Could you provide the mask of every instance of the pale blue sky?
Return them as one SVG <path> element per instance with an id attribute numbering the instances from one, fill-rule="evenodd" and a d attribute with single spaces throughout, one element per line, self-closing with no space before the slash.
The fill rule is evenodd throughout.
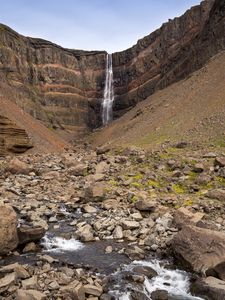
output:
<path id="1" fill-rule="evenodd" d="M 40 37 L 56 43 L 62 46 L 75 49 L 98 50 L 105 50 L 112 52 L 123 50 L 135 44 L 137 40 L 143 37 L 159 27 L 170 18 L 183 14 L 186 10 L 192 6 L 200 3 L 200 0 L 99 0 L 0 0 L 0 23 L 4 23 L 25 36 Z"/>

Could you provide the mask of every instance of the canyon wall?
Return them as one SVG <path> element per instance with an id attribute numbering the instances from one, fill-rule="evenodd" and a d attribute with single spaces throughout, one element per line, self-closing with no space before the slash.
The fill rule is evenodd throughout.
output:
<path id="1" fill-rule="evenodd" d="M 24 37 L 4 25 L 0 25 L 0 87 L 2 96 L 9 98 L 14 101 L 24 110 L 29 113 L 34 117 L 44 122 L 47 126 L 65 134 L 67 133 L 75 137 L 84 134 L 90 128 L 94 128 L 101 125 L 100 111 L 101 107 L 102 91 L 104 87 L 105 65 L 106 52 L 96 51 L 85 51 L 65 49 L 59 46 L 44 40 Z"/>
<path id="2" fill-rule="evenodd" d="M 162 27 L 139 41 L 135 46 L 125 51 L 113 54 L 115 87 L 116 100 L 114 106 L 115 116 L 119 116 L 131 107 L 136 105 L 136 103 L 145 99 L 159 89 L 161 89 L 187 76 L 204 65 L 208 59 L 221 50 L 225 49 L 225 44 L 224 40 L 225 32 L 224 23 L 225 25 L 224 12 L 225 3 L 224 0 L 209 0 L 203 2 L 199 5 L 192 8 L 183 15 L 162 25 Z"/>
<path id="3" fill-rule="evenodd" d="M 0 25 L 0 92 L 3 97 L 8 98 L 34 117 L 69 140 L 75 142 L 81 136 L 93 129 L 101 126 L 101 103 L 103 95 L 105 75 L 106 51 L 86 51 L 66 49 L 44 40 L 26 37 L 20 35 L 5 25 Z M 127 50 L 113 54 L 114 83 L 115 89 L 114 118 L 118 117 L 123 114 L 129 109 L 155 92 L 187 76 L 204 65 L 208 59 L 225 48 L 225 0 L 207 0 L 189 10 L 181 17 L 170 20 L 159 29 L 140 40 L 134 46 Z"/>

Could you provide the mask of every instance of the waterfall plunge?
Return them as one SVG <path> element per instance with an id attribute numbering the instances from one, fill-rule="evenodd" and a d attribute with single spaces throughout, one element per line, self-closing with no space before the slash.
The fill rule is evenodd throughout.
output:
<path id="1" fill-rule="evenodd" d="M 107 125 L 111 120 L 112 122 L 113 114 L 113 106 L 114 96 L 113 77 L 112 57 L 112 54 L 107 54 L 106 65 L 106 75 L 104 92 L 104 96 L 102 104 L 102 121 L 103 125 Z"/>

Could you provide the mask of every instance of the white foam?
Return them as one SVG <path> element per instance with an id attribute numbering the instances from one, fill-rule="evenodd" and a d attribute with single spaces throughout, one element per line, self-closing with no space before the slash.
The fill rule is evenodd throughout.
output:
<path id="1" fill-rule="evenodd" d="M 84 246 L 81 242 L 73 238 L 71 239 L 67 239 L 60 237 L 49 237 L 48 235 L 44 235 L 46 236 L 43 239 L 42 244 L 46 250 L 47 251 L 55 252 L 72 251 L 77 251 L 83 248 Z"/>
<path id="2" fill-rule="evenodd" d="M 193 300 L 202 300 L 202 298 L 191 296 L 189 292 L 190 283 L 188 274 L 186 272 L 179 270 L 169 270 L 162 266 L 158 260 L 154 260 L 150 262 L 144 261 L 135 261 L 132 263 L 143 266 L 148 266 L 155 270 L 158 274 L 159 275 L 155 277 L 150 280 L 146 278 L 144 283 L 146 291 L 151 295 L 151 293 L 157 290 L 164 290 L 168 291 L 169 294 L 176 296 L 180 296 L 181 298 Z"/>

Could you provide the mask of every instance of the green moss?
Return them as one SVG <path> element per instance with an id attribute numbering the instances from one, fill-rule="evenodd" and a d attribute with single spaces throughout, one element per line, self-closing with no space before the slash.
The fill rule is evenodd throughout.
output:
<path id="1" fill-rule="evenodd" d="M 185 193 L 185 189 L 182 185 L 178 184 L 174 184 L 172 187 L 173 192 L 175 192 L 177 194 L 181 194 Z"/>
<path id="2" fill-rule="evenodd" d="M 192 206 L 194 202 L 192 201 L 194 200 L 187 200 L 184 202 L 184 206 Z"/>
<path id="3" fill-rule="evenodd" d="M 136 188 L 141 189 L 143 188 L 143 185 L 141 183 L 137 182 L 133 182 L 132 181 L 131 186 Z"/>
<path id="4" fill-rule="evenodd" d="M 219 177 L 215 177 L 217 178 L 215 179 L 217 183 L 221 186 L 225 187 L 225 178 L 218 176 Z"/>
<path id="5" fill-rule="evenodd" d="M 138 174 L 133 177 L 135 180 L 139 180 L 143 178 L 143 174 Z"/>
<path id="6" fill-rule="evenodd" d="M 114 187 L 118 186 L 118 182 L 112 179 L 109 181 L 108 182 L 109 185 Z"/>
<path id="7" fill-rule="evenodd" d="M 132 196 L 131 201 L 132 203 L 136 203 L 138 199 L 137 196 L 133 195 L 135 196 Z"/>
<path id="8" fill-rule="evenodd" d="M 147 183 L 148 186 L 156 188 L 160 188 L 161 186 L 162 185 L 158 182 L 153 180 L 149 180 Z"/>

